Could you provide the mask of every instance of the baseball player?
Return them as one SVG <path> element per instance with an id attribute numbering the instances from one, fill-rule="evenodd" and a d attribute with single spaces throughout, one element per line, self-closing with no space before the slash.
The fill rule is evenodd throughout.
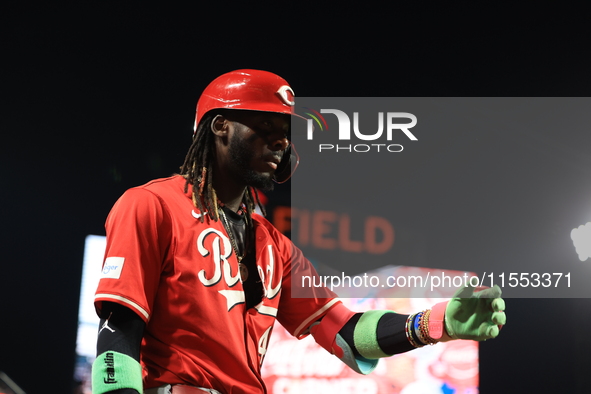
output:
<path id="1" fill-rule="evenodd" d="M 218 77 L 203 92 L 197 104 L 194 139 L 179 174 L 130 189 L 116 202 L 106 221 L 107 245 L 102 274 L 95 297 L 95 305 L 101 321 L 97 345 L 97 358 L 93 365 L 93 393 L 173 394 L 194 393 L 257 394 L 267 392 L 260 371 L 274 323 L 278 320 L 294 337 L 301 338 L 311 334 L 319 344 L 358 373 L 367 374 L 375 368 L 378 359 L 426 345 L 458 338 L 484 340 L 498 336 L 499 325 L 505 324 L 504 304 L 498 287 L 473 294 L 473 288 L 464 288 L 448 302 L 435 305 L 431 310 L 405 315 L 387 311 L 354 312 L 347 309 L 328 288 L 314 288 L 309 298 L 290 298 L 293 275 L 317 275 L 311 264 L 296 246 L 261 215 L 254 213 L 258 200 L 256 189 L 267 190 L 290 177 L 298 154 L 290 143 L 290 120 L 293 115 L 294 92 L 284 79 L 270 72 L 255 70 L 237 70 Z"/>

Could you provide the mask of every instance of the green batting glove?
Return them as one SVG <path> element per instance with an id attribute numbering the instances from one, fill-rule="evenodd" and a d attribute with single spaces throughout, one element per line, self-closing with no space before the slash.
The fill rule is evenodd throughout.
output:
<path id="1" fill-rule="evenodd" d="M 451 338 L 458 339 L 465 339 L 481 341 L 497 337 L 500 329 L 506 322 L 506 316 L 504 312 L 505 307 L 505 303 L 501 296 L 502 291 L 497 284 L 493 287 L 479 292 L 474 293 L 474 287 L 467 286 L 459 290 L 455 293 L 453 298 L 449 301 L 445 310 L 445 327 L 448 334 Z"/>

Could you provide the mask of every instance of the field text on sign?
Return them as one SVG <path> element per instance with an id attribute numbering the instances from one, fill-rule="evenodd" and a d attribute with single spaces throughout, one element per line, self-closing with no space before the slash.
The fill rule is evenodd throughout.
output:
<path id="1" fill-rule="evenodd" d="M 367 216 L 359 222 L 354 222 L 349 214 L 325 210 L 312 210 L 279 206 L 274 209 L 273 216 L 273 223 L 277 229 L 283 233 L 291 232 L 292 241 L 298 246 L 304 247 L 308 246 L 320 249 L 334 250 L 338 249 L 348 252 L 358 253 L 383 254 L 391 249 L 395 240 L 395 232 L 391 223 L 386 218 L 375 216 Z M 361 226 L 357 232 L 361 236 L 356 240 L 352 233 L 353 226 Z"/>

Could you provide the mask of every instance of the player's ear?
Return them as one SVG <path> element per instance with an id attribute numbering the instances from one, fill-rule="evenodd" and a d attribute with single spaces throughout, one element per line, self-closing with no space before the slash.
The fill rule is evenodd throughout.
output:
<path id="1" fill-rule="evenodd" d="M 212 119 L 211 124 L 211 129 L 214 134 L 221 137 L 227 135 L 228 132 L 229 120 L 224 117 L 223 115 L 219 114 Z"/>

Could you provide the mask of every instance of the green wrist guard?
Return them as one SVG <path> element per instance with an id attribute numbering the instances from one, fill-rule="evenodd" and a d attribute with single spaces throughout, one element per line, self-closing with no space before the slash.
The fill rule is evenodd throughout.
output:
<path id="1" fill-rule="evenodd" d="M 359 353 L 366 359 L 376 359 L 386 357 L 390 356 L 382 351 L 378 343 L 377 336 L 377 325 L 382 316 L 387 313 L 393 313 L 392 311 L 372 310 L 363 313 L 354 330 L 354 344 Z"/>
<path id="2" fill-rule="evenodd" d="M 93 394 L 103 394 L 114 390 L 126 388 L 136 389 L 139 393 L 143 393 L 142 369 L 141 365 L 133 358 L 124 354 L 112 351 L 107 351 L 98 356 L 94 362 L 92 368 L 92 390 Z"/>

